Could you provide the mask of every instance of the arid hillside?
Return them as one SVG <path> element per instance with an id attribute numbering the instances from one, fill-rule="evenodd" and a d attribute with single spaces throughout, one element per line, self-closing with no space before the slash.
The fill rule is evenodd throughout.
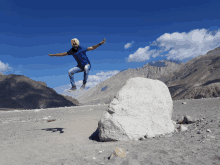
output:
<path id="1" fill-rule="evenodd" d="M 162 67 L 152 66 L 149 64 L 144 65 L 142 68 L 124 70 L 104 81 L 100 83 L 94 87 L 90 89 L 89 89 L 87 93 L 81 96 L 75 98 L 82 104 L 88 104 L 86 105 L 92 104 L 96 104 L 100 103 L 101 104 L 106 103 L 104 104 L 109 104 L 113 98 L 117 93 L 125 84 L 128 79 L 135 77 L 145 77 L 154 79 L 158 79 L 162 77 L 173 75 L 174 71 L 177 71 L 182 68 L 184 64 L 180 64 L 173 62 L 168 61 L 165 61 L 161 62 L 157 62 L 157 64 L 160 63 L 164 65 Z"/>
<path id="2" fill-rule="evenodd" d="M 135 77 L 142 77 L 161 80 L 168 86 L 173 100 L 189 99 L 193 99 L 219 97 L 220 95 L 220 49 L 219 47 L 203 55 L 201 55 L 191 60 L 186 63 L 177 63 L 168 61 L 164 61 L 164 66 L 152 66 L 152 64 L 146 64 L 141 68 L 124 70 L 104 81 L 92 88 L 88 90 L 88 92 L 82 96 L 75 98 L 82 104 L 88 105 L 91 104 L 109 104 L 117 93 L 125 84 L 128 79 Z"/>
<path id="3" fill-rule="evenodd" d="M 220 95 L 220 47 L 208 52 L 204 55 L 201 55 L 189 61 L 178 71 L 164 81 L 167 86 L 168 86 L 173 99 L 174 100 L 189 99 L 210 98 L 215 97 L 219 97 Z"/>
<path id="4" fill-rule="evenodd" d="M 79 104 L 79 102 L 75 99 L 67 96 L 63 96 L 57 93 L 54 89 L 47 87 L 46 83 L 45 82 L 35 81 L 25 76 L 21 75 L 9 74 L 11 75 L 0 75 L 0 108 L 3 109 L 5 108 L 10 109 L 14 108 L 19 109 L 31 109 L 50 108 L 54 107 L 75 106 Z"/>

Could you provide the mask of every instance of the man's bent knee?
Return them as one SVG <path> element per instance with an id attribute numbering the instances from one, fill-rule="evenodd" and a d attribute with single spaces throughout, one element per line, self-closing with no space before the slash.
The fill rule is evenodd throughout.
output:
<path id="1" fill-rule="evenodd" d="M 84 68 L 85 71 L 89 70 L 90 66 L 91 65 L 86 65 Z"/>
<path id="2" fill-rule="evenodd" d="M 70 75 L 72 75 L 75 74 L 69 71 L 68 74 Z"/>

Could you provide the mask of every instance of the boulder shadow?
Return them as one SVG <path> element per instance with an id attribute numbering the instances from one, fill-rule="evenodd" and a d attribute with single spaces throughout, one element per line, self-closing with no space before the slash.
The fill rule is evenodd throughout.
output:
<path id="1" fill-rule="evenodd" d="M 88 138 L 91 140 L 99 142 L 102 142 L 99 137 L 99 132 L 98 127 L 94 133 L 93 131 L 93 134 Z"/>
<path id="2" fill-rule="evenodd" d="M 47 128 L 43 129 L 40 130 L 44 130 L 54 132 L 58 132 L 59 130 L 60 133 L 64 133 L 63 129 L 65 128 Z"/>

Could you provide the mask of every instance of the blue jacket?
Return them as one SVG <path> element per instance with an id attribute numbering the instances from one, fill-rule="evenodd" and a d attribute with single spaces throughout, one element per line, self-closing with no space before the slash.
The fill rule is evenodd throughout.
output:
<path id="1" fill-rule="evenodd" d="M 70 49 L 67 53 L 68 55 L 72 55 L 74 57 L 78 64 L 77 67 L 82 68 L 80 69 L 84 70 L 84 66 L 87 64 L 90 64 L 90 68 L 91 70 L 91 65 L 89 60 L 86 54 L 87 48 L 87 47 L 82 46 L 78 46 L 78 49 L 76 50 L 73 48 Z"/>

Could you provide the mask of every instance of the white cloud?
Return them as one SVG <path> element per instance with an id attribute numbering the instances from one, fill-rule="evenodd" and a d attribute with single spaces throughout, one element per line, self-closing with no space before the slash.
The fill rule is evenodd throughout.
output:
<path id="1" fill-rule="evenodd" d="M 126 49 L 131 48 L 133 45 L 134 41 L 130 42 L 132 43 L 128 43 L 123 47 Z"/>
<path id="2" fill-rule="evenodd" d="M 102 71 L 98 73 L 95 75 L 89 75 L 88 78 L 86 85 L 86 86 L 90 88 L 98 84 L 103 81 L 104 81 L 109 78 L 118 73 L 120 71 L 115 70 L 115 71 L 104 72 Z M 84 80 L 79 80 L 81 81 L 76 82 L 76 86 L 79 85 L 77 86 L 81 86 L 83 81 Z"/>
<path id="3" fill-rule="evenodd" d="M 147 50 L 149 50 L 149 46 L 144 47 L 146 48 L 140 48 L 133 54 L 129 55 L 129 56 L 128 60 L 132 60 L 135 59 L 137 61 L 143 61 L 151 59 L 150 58 L 150 54 L 151 52 Z"/>
<path id="4" fill-rule="evenodd" d="M 6 71 L 11 69 L 11 67 L 9 67 L 7 63 L 6 65 L 0 61 L 0 73 L 2 73 Z"/>
<path id="5" fill-rule="evenodd" d="M 9 67 L 9 66 L 7 63 L 6 65 L 0 61 L 0 73 L 7 72 L 7 74 L 17 74 L 21 75 L 25 73 L 24 68 L 23 70 L 23 65 L 19 64 L 18 67 L 14 68 L 16 67 L 11 68 L 13 67 Z"/>
<path id="6" fill-rule="evenodd" d="M 197 56 L 206 54 L 209 51 L 219 46 L 220 46 L 220 29 L 214 33 L 209 31 L 210 30 L 202 29 L 196 29 L 186 33 L 187 32 L 178 33 L 180 32 L 175 32 L 171 34 L 167 33 L 164 34 L 158 38 L 153 43 L 148 46 L 144 48 L 139 48 L 134 54 L 130 54 L 128 60 L 127 58 L 127 62 L 136 61 L 144 61 L 148 60 L 152 57 L 162 56 L 166 55 L 168 60 L 171 59 L 182 60 L 188 58 L 192 58 L 197 57 Z M 151 47 L 155 46 L 159 49 L 154 49 Z"/>

